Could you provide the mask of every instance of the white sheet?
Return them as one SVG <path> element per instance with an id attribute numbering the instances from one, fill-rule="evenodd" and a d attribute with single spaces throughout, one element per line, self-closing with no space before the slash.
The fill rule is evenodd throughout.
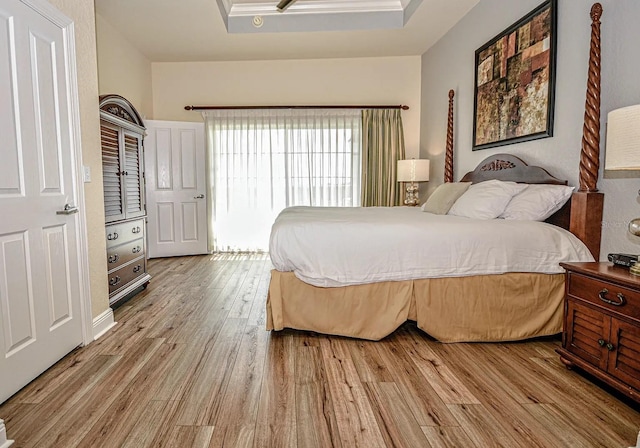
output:
<path id="1" fill-rule="evenodd" d="M 355 208 L 325 207 L 292 207 L 281 211 L 273 226 L 270 241 L 270 258 L 276 270 L 293 271 L 299 279 L 314 286 L 333 287 L 388 281 L 397 281 L 424 278 L 499 274 L 509 272 L 564 273 L 558 262 L 593 261 L 591 254 L 584 244 L 570 232 L 556 226 L 539 222 L 496 219 L 492 220 L 477 220 L 461 217 L 426 213 L 415 207 L 377 207 Z"/>

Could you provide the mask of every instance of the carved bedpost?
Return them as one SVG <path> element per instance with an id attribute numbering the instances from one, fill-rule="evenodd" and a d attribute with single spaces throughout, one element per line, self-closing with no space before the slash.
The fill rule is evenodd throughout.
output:
<path id="1" fill-rule="evenodd" d="M 601 237 L 604 195 L 597 190 L 600 150 L 600 131 L 601 45 L 600 19 L 604 10 L 599 2 L 592 5 L 590 16 L 592 20 L 587 87 L 581 155 L 580 156 L 579 177 L 580 189 L 572 196 L 570 231 L 580 238 L 588 247 L 596 260 L 599 260 Z"/>
<path id="2" fill-rule="evenodd" d="M 448 183 L 453 182 L 454 178 L 453 165 L 453 156 L 454 158 L 453 149 L 453 103 L 455 94 L 454 90 L 449 90 L 449 97 L 448 116 L 447 131 L 446 146 L 445 161 L 444 182 Z"/>
<path id="3" fill-rule="evenodd" d="M 601 43 L 600 20 L 603 10 L 600 3 L 595 3 L 591 9 L 592 24 L 587 86 L 581 154 L 580 159 L 580 191 L 597 191 L 597 185 L 599 166 L 600 138 L 600 99 L 601 77 Z"/>

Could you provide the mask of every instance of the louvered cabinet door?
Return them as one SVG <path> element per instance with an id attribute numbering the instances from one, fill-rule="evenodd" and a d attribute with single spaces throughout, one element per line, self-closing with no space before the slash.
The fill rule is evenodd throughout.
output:
<path id="1" fill-rule="evenodd" d="M 124 199 L 125 215 L 127 219 L 146 215 L 144 199 L 144 164 L 142 158 L 142 137 L 138 134 L 124 131 L 123 138 L 123 143 L 124 179 Z"/>
<path id="2" fill-rule="evenodd" d="M 104 197 L 105 217 L 106 223 L 124 219 L 126 212 L 124 206 L 124 196 L 123 173 L 124 169 L 120 152 L 120 140 L 122 132 L 120 128 L 110 125 L 102 120 L 101 125 L 101 141 Z"/>
<path id="3" fill-rule="evenodd" d="M 610 332 L 611 318 L 603 314 L 599 311 L 589 306 L 585 306 L 575 300 L 569 300 L 567 304 L 567 320 L 566 349 L 576 355 L 593 365 L 597 366 L 603 370 L 607 370 L 608 354 L 606 345 L 609 341 L 608 337 Z"/>
<path id="4" fill-rule="evenodd" d="M 610 374 L 618 378 L 638 390 L 640 390 L 640 328 L 617 319 L 613 318 L 611 328 L 611 342 L 614 348 L 609 355 L 609 363 L 608 370 Z"/>

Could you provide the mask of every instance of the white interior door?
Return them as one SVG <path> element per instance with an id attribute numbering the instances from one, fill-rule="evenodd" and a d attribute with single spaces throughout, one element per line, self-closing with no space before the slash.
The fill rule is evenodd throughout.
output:
<path id="1" fill-rule="evenodd" d="M 83 342 L 82 295 L 84 291 L 81 243 L 85 242 L 86 229 L 76 206 L 81 205 L 82 199 L 78 186 L 76 132 L 71 124 L 77 111 L 77 90 L 75 86 L 75 67 L 70 65 L 75 58 L 73 51 L 71 22 L 46 2 L 37 0 L 2 0 L 0 6 L 0 183 L 0 318 L 0 402 L 4 401 L 74 348 Z"/>
<path id="2" fill-rule="evenodd" d="M 145 151 L 145 169 L 146 173 L 148 253 L 150 258 L 160 257 L 203 254 L 208 253 L 207 234 L 207 213 L 206 208 L 204 123 L 197 123 L 148 120 L 144 122 L 148 130 L 144 143 Z"/>

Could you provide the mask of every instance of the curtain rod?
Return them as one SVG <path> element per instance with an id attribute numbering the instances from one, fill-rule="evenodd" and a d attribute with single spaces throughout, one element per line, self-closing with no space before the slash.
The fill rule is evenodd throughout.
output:
<path id="1" fill-rule="evenodd" d="M 188 105 L 183 108 L 188 111 L 209 110 L 237 110 L 272 109 L 396 109 L 409 110 L 409 106 L 403 105 L 303 105 L 281 106 L 192 106 Z"/>

